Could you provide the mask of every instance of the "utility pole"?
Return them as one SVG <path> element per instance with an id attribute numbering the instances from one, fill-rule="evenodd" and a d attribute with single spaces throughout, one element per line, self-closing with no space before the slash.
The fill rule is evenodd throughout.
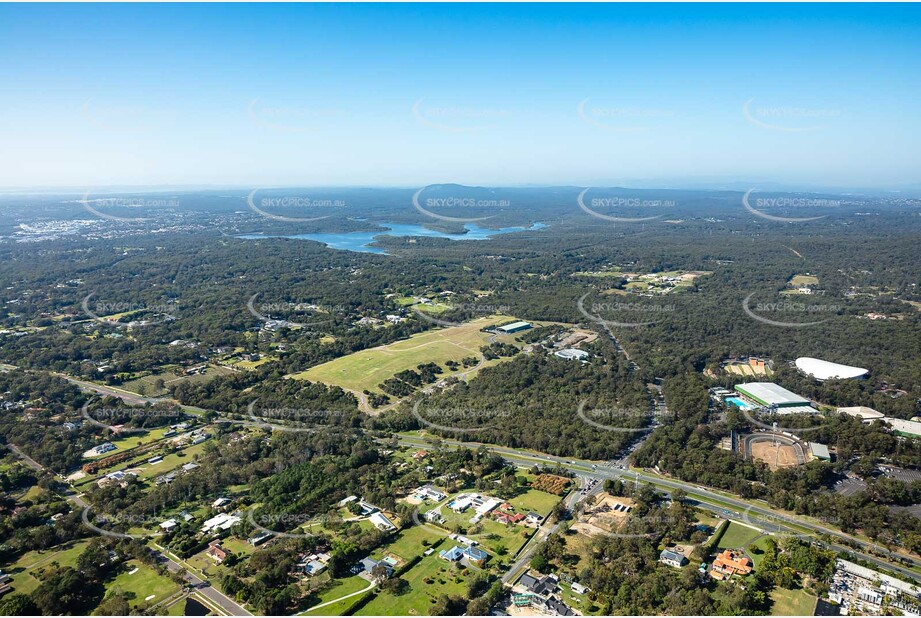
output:
<path id="1" fill-rule="evenodd" d="M 777 438 L 777 423 L 776 421 L 772 423 L 773 427 L 773 437 L 775 444 L 775 470 L 778 466 L 779 456 L 779 442 Z"/>

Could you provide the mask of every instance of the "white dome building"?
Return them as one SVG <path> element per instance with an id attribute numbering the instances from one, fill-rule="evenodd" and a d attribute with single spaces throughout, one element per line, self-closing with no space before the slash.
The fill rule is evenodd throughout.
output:
<path id="1" fill-rule="evenodd" d="M 795 360 L 795 365 L 799 370 L 819 380 L 838 379 L 848 379 L 865 377 L 870 371 L 863 368 L 849 366 L 808 357 L 802 357 Z"/>

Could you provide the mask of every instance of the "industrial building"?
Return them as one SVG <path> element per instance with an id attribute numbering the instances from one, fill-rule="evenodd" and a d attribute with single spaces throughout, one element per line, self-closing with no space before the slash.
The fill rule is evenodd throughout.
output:
<path id="1" fill-rule="evenodd" d="M 841 407 L 837 408 L 837 413 L 849 415 L 860 419 L 865 423 L 870 423 L 875 420 L 882 419 L 885 415 L 877 410 L 864 406 L 854 406 L 852 407 Z"/>
<path id="2" fill-rule="evenodd" d="M 532 325 L 528 322 L 523 321 L 513 322 L 513 323 L 502 326 L 497 327 L 496 330 L 504 334 L 510 334 L 526 330 L 532 328 Z"/>
<path id="3" fill-rule="evenodd" d="M 778 414 L 806 413 L 813 413 L 817 412 L 812 406 L 810 401 L 774 383 L 766 382 L 736 384 L 735 390 L 744 397 L 761 406 L 775 408 Z"/>
<path id="4" fill-rule="evenodd" d="M 921 436 L 921 422 L 900 419 L 896 418 L 887 417 L 883 420 L 890 425 L 895 433 L 906 436 L 915 437 Z"/>

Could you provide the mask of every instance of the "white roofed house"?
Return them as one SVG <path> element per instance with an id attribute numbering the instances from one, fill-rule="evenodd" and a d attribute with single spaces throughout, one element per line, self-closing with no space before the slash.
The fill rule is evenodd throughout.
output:
<path id="1" fill-rule="evenodd" d="M 498 499 L 494 498 L 490 498 L 482 504 L 477 507 L 475 511 L 477 515 L 483 516 L 487 514 L 500 504 L 503 502 Z"/>
<path id="2" fill-rule="evenodd" d="M 223 513 L 222 513 L 212 518 L 205 521 L 202 528 L 202 532 L 207 533 L 217 530 L 227 530 L 242 520 L 239 516 Z"/>
<path id="3" fill-rule="evenodd" d="M 369 519 L 374 526 L 380 530 L 389 532 L 390 531 L 397 530 L 395 524 L 379 511 L 372 514 Z"/>
<path id="4" fill-rule="evenodd" d="M 354 495 L 351 495 L 342 500 L 340 500 L 337 504 L 338 507 L 344 507 L 351 502 L 357 501 L 358 497 Z"/>
<path id="5" fill-rule="evenodd" d="M 449 508 L 450 508 L 456 512 L 463 512 L 473 504 L 472 498 L 468 496 L 465 496 L 456 498 L 453 502 L 449 504 Z"/>

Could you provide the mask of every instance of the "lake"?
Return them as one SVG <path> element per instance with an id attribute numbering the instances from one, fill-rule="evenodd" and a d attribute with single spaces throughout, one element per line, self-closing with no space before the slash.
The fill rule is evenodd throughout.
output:
<path id="1" fill-rule="evenodd" d="M 466 234 L 450 234 L 413 224 L 386 223 L 380 223 L 381 230 L 334 233 L 321 233 L 286 235 L 242 234 L 235 237 L 242 239 L 282 238 L 311 240 L 321 242 L 332 249 L 382 254 L 387 254 L 382 248 L 370 246 L 376 238 L 383 236 L 404 237 L 421 237 L 444 238 L 454 240 L 486 240 L 498 235 L 521 231 L 542 229 L 547 227 L 544 223 L 536 222 L 530 227 L 509 227 L 497 229 L 482 228 L 472 223 L 465 224 Z"/>

